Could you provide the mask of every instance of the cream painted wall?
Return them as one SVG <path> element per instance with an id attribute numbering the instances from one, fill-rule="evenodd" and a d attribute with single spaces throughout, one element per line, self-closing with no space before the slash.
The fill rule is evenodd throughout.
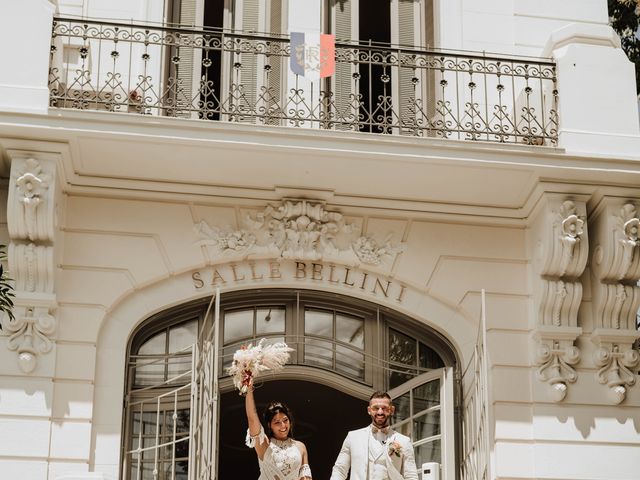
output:
<path id="1" fill-rule="evenodd" d="M 236 228 L 241 212 L 260 210 L 264 204 L 244 211 L 233 206 L 72 196 L 67 199 L 64 229 L 64 249 L 57 288 L 59 329 L 54 351 L 42 357 L 34 377 L 21 375 L 12 352 L 0 347 L 1 368 L 0 421 L 13 439 L 0 450 L 12 457 L 0 460 L 4 468 L 23 471 L 23 460 L 31 470 L 48 471 L 51 479 L 69 471 L 102 472 L 106 478 L 117 478 L 118 473 L 124 372 L 127 342 L 136 325 L 155 312 L 211 293 L 195 289 L 190 274 L 212 263 L 226 264 L 226 259 L 214 258 L 212 250 L 198 246 L 193 227 L 199 221 Z M 357 296 L 395 308 L 446 333 L 461 355 L 463 365 L 469 360 L 479 325 L 480 289 L 486 289 L 492 413 L 495 423 L 495 467 L 498 478 L 606 478 L 605 470 L 597 461 L 580 461 L 587 449 L 611 450 L 621 479 L 635 468 L 639 426 L 630 412 L 640 405 L 640 391 L 631 388 L 624 407 L 613 408 L 607 405 L 604 388 L 594 381 L 595 369 L 590 361 L 590 341 L 579 339 L 584 360 L 578 369 L 579 377 L 562 406 L 549 402 L 544 384 L 535 379 L 530 357 L 531 311 L 525 232 L 522 228 L 497 227 L 427 221 L 380 211 L 365 216 L 340 209 L 369 234 L 393 234 L 393 240 L 407 242 L 396 260 L 376 270 L 408 285 L 410 292 L 402 305 L 357 291 Z M 561 452 L 568 466 L 564 471 L 549 472 L 547 464 Z M 588 326 L 589 295 L 587 290 L 581 316 Z M 270 285 L 300 287 L 301 282 L 281 281 Z M 317 288 L 317 284 L 307 280 L 304 287 Z M 27 440 L 35 431 L 38 441 Z M 251 287 L 238 284 L 231 289 Z"/>

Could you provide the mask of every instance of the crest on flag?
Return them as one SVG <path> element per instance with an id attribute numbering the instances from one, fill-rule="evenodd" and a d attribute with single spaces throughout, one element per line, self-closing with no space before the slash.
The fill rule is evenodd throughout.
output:
<path id="1" fill-rule="evenodd" d="M 335 35 L 325 34 L 302 32 L 291 32 L 290 57 L 290 66 L 292 73 L 303 76 L 311 81 L 331 76 L 335 73 Z"/>

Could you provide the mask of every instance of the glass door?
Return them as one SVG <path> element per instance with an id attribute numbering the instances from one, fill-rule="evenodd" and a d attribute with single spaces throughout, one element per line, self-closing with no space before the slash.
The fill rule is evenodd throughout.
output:
<path id="1" fill-rule="evenodd" d="M 455 479 L 455 434 L 453 408 L 454 404 L 453 387 L 453 367 L 446 367 L 425 373 L 395 388 L 389 392 L 394 402 L 396 409 L 392 422 L 392 428 L 411 438 L 414 448 L 416 463 L 419 472 L 425 464 L 438 463 L 441 474 L 440 479 Z"/>

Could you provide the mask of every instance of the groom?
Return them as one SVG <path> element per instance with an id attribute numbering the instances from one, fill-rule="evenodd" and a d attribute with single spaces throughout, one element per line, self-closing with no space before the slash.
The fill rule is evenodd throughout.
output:
<path id="1" fill-rule="evenodd" d="M 330 480 L 345 480 L 351 469 L 350 480 L 418 480 L 412 444 L 409 438 L 389 428 L 389 421 L 395 410 L 389 394 L 385 392 L 375 392 L 370 398 L 367 410 L 372 420 L 372 424 L 362 429 L 350 431 L 345 440 L 333 468 Z"/>

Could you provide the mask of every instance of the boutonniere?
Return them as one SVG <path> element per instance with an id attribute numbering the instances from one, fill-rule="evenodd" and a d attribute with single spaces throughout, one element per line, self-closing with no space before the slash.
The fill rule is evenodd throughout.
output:
<path id="1" fill-rule="evenodd" d="M 400 457 L 401 455 L 402 448 L 399 442 L 397 441 L 393 441 L 389 443 L 388 452 L 388 453 L 390 457 L 396 455 L 394 456 Z"/>

